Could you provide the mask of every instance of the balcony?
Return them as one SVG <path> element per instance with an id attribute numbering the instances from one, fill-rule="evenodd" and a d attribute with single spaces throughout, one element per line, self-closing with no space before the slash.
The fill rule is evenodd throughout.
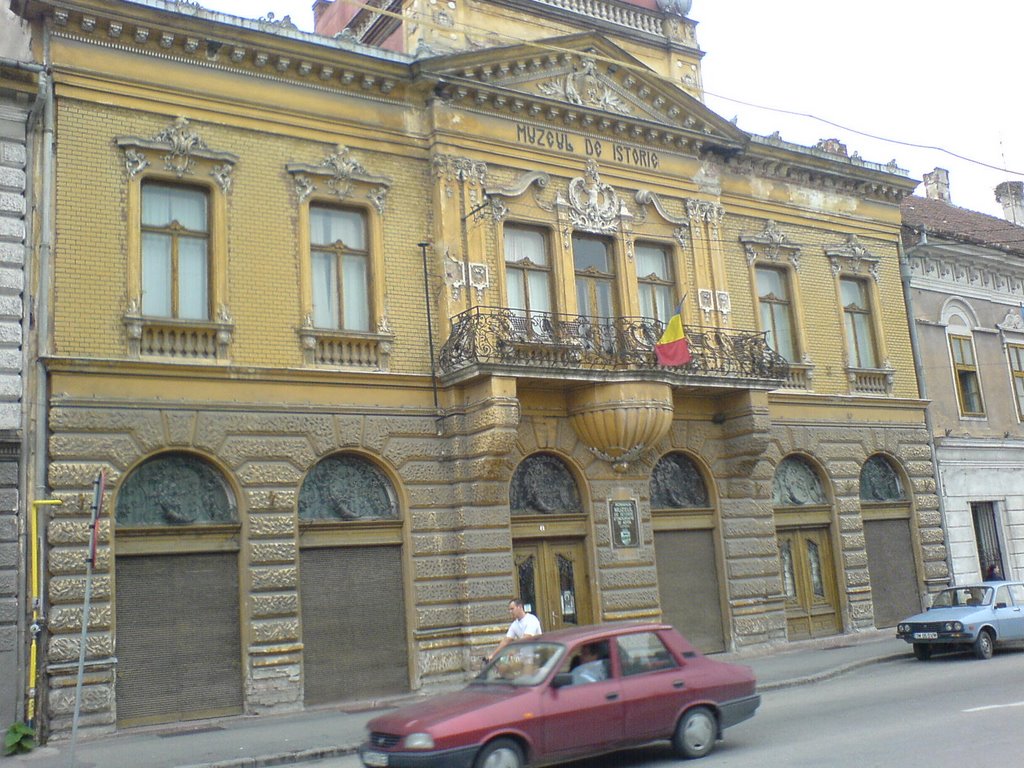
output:
<path id="1" fill-rule="evenodd" d="M 691 388 L 750 388 L 770 390 L 783 386 L 789 374 L 789 364 L 770 348 L 763 333 L 725 329 L 692 328 L 686 331 L 692 358 L 685 366 L 666 367 L 658 365 L 653 348 L 663 331 L 663 323 L 649 318 L 627 317 L 596 318 L 552 313 L 529 313 L 498 307 L 475 307 L 452 318 L 452 331 L 439 353 L 439 371 L 449 383 L 484 374 L 514 375 L 523 378 L 586 380 L 654 380 Z"/>

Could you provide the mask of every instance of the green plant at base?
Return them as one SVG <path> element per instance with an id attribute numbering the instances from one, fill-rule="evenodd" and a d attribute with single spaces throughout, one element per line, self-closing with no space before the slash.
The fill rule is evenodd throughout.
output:
<path id="1" fill-rule="evenodd" d="M 8 728 L 5 738 L 4 749 L 4 756 L 29 752 L 36 746 L 34 729 L 21 722 L 16 722 Z"/>

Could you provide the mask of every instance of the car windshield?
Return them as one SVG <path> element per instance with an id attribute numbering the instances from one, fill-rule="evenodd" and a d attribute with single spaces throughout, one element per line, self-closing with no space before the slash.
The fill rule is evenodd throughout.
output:
<path id="1" fill-rule="evenodd" d="M 938 593 L 933 600 L 932 608 L 944 608 L 968 606 L 982 606 L 990 604 L 993 592 L 991 588 L 980 586 L 971 586 L 946 589 Z"/>
<path id="2" fill-rule="evenodd" d="M 508 646 L 485 667 L 472 682 L 476 684 L 495 684 L 528 686 L 535 685 L 542 681 L 563 655 L 565 650 L 564 646 L 555 643 L 535 642 L 519 642 Z"/>

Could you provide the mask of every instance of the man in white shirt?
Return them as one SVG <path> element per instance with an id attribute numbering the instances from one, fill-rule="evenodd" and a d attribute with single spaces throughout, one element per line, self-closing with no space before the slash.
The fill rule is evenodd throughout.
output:
<path id="1" fill-rule="evenodd" d="M 519 599 L 512 599 L 509 604 L 509 611 L 513 619 L 505 636 L 492 654 L 488 657 L 488 661 L 496 656 L 506 646 L 515 640 L 532 638 L 538 636 L 543 632 L 538 618 L 534 615 L 525 611 L 524 602 Z"/>

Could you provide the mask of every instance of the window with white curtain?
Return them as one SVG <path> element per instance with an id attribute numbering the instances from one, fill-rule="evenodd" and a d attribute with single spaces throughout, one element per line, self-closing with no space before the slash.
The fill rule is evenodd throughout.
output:
<path id="1" fill-rule="evenodd" d="M 506 285 L 509 308 L 525 313 L 532 320 L 535 313 L 546 313 L 551 311 L 550 267 L 546 233 L 540 229 L 515 225 L 506 225 L 503 233 L 506 274 Z"/>
<path id="2" fill-rule="evenodd" d="M 878 368 L 877 350 L 867 283 L 863 280 L 852 278 L 840 278 L 840 289 L 850 366 L 857 368 Z"/>
<path id="3" fill-rule="evenodd" d="M 670 250 L 664 246 L 646 243 L 638 243 L 635 249 L 641 313 L 643 317 L 657 319 L 666 324 L 676 312 L 677 304 L 675 297 L 675 283 Z"/>
<path id="4" fill-rule="evenodd" d="M 142 187 L 141 226 L 142 273 L 142 312 L 144 316 L 192 320 L 206 320 L 210 319 L 209 206 L 208 195 L 203 189 L 162 183 L 145 183 Z"/>
<path id="5" fill-rule="evenodd" d="M 369 270 L 366 215 L 358 210 L 312 205 L 310 209 L 310 248 L 312 285 L 313 323 L 315 328 L 360 331 L 370 331 Z"/>
<path id="6" fill-rule="evenodd" d="M 782 269 L 758 266 L 755 271 L 761 329 L 767 333 L 767 340 L 774 350 L 788 361 L 796 361 L 796 346 L 792 319 L 793 315 L 789 284 L 789 274 Z"/>

